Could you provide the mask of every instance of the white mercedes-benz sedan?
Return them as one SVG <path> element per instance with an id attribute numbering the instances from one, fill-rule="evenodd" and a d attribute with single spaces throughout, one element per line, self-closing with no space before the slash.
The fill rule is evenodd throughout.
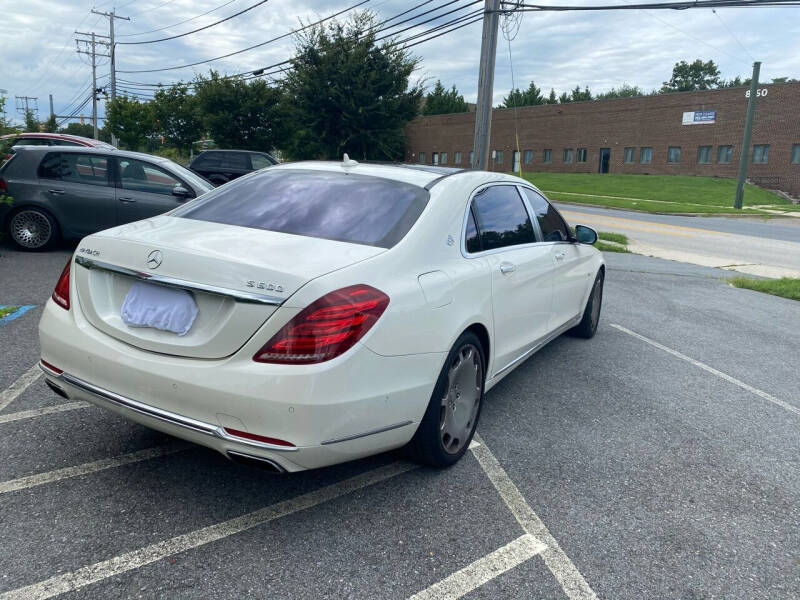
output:
<path id="1" fill-rule="evenodd" d="M 254 172 L 160 216 L 107 230 L 84 238 L 63 271 L 40 321 L 41 363 L 48 385 L 64 398 L 89 401 L 152 428 L 213 448 L 234 460 L 259 464 L 280 473 L 315 468 L 402 447 L 422 463 L 441 467 L 455 463 L 466 451 L 477 425 L 485 392 L 550 340 L 567 331 L 590 339 L 598 328 L 605 268 L 593 229 L 578 225 L 573 231 L 542 193 L 527 181 L 504 174 L 420 166 L 370 165 L 347 161 L 285 164 Z"/>

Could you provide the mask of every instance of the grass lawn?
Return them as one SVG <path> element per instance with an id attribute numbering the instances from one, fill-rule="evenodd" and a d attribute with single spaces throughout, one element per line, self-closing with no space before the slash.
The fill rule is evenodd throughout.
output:
<path id="1" fill-rule="evenodd" d="M 19 309 L 19 306 L 4 306 L 0 307 L 0 319 L 14 312 Z"/>
<path id="2" fill-rule="evenodd" d="M 732 208 L 736 184 L 735 179 L 706 177 L 655 175 L 627 175 L 580 173 L 534 173 L 524 173 L 524 177 L 541 189 L 553 200 L 591 204 L 652 212 L 687 213 L 738 213 L 765 214 L 756 209 L 745 209 L 738 211 Z M 767 190 L 751 185 L 746 185 L 743 205 L 748 206 L 769 205 L 777 209 L 790 209 L 793 205 L 787 200 Z"/>
<path id="3" fill-rule="evenodd" d="M 755 279 L 744 277 L 736 277 L 730 280 L 730 283 L 736 287 L 749 289 L 787 298 L 800 301 L 800 279 L 796 278 L 785 278 L 769 280 Z"/>

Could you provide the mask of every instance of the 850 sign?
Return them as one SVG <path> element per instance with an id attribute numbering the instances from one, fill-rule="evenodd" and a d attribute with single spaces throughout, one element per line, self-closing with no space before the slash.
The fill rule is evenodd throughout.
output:
<path id="1" fill-rule="evenodd" d="M 756 89 L 756 97 L 766 97 L 768 94 L 768 89 L 766 88 Z M 745 94 L 745 98 L 750 98 L 752 92 L 748 89 Z"/>

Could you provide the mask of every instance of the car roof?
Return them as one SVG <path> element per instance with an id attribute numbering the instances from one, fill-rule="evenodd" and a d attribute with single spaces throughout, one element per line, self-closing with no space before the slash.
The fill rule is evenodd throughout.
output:
<path id="1" fill-rule="evenodd" d="M 114 156 L 149 160 L 152 162 L 173 162 L 166 158 L 154 155 L 144 153 L 122 150 L 113 149 L 113 147 L 108 148 L 73 146 L 27 146 L 23 144 L 13 147 L 23 149 L 27 153 L 47 153 L 51 152 L 68 153 L 95 154 L 107 154 L 112 148 Z"/>
<path id="2" fill-rule="evenodd" d="M 314 170 L 365 175 L 400 181 L 421 187 L 425 187 L 434 181 L 442 177 L 442 173 L 410 167 L 406 165 L 396 164 L 358 163 L 354 160 L 347 164 L 340 161 L 302 161 L 291 163 L 284 163 L 270 167 L 268 169 L 299 169 Z"/>
<path id="3" fill-rule="evenodd" d="M 243 150 L 231 149 L 207 149 L 202 151 L 196 156 L 200 156 L 201 154 L 214 152 L 225 153 L 233 153 L 235 152 L 242 153 L 269 154 L 268 152 L 264 151 Z"/>

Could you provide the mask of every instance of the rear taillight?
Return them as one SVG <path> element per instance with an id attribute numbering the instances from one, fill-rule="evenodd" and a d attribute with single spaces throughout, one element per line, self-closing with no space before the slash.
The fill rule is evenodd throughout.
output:
<path id="1" fill-rule="evenodd" d="M 6 194 L 7 192 L 7 185 L 5 180 L 1 177 L 0 178 L 0 194 Z"/>
<path id="2" fill-rule="evenodd" d="M 382 292 L 367 285 L 361 284 L 340 289 L 323 296 L 301 311 L 261 348 L 252 359 L 258 362 L 288 364 L 310 364 L 324 362 L 342 354 L 354 345 L 376 322 L 389 304 L 389 297 Z"/>
<path id="3" fill-rule="evenodd" d="M 70 295 L 69 291 L 70 283 L 70 276 L 71 258 L 70 258 L 64 268 L 52 294 L 52 298 L 54 302 L 66 310 L 70 310 Z"/>

